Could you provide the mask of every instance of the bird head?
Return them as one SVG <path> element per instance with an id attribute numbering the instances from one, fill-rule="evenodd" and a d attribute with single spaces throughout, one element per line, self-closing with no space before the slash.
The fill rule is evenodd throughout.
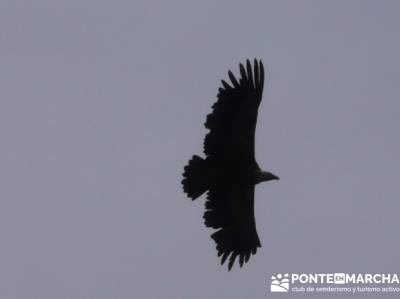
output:
<path id="1" fill-rule="evenodd" d="M 281 179 L 279 177 L 271 173 L 266 171 L 262 171 L 260 175 L 259 180 L 260 182 L 264 181 L 277 180 Z"/>

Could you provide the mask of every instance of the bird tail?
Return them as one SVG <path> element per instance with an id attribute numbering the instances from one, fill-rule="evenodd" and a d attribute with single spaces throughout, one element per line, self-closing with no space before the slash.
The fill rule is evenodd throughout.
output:
<path id="1" fill-rule="evenodd" d="M 184 170 L 182 183 L 184 191 L 192 200 L 194 200 L 208 190 L 208 186 L 209 176 L 209 171 L 208 164 L 206 160 L 194 154 L 192 158 L 184 168 Z"/>

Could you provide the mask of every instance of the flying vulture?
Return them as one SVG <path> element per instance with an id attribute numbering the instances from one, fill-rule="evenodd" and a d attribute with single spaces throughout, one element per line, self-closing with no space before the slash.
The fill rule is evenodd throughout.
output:
<path id="1" fill-rule="evenodd" d="M 262 62 L 255 59 L 253 68 L 249 60 L 246 61 L 246 68 L 240 63 L 240 78 L 236 79 L 230 70 L 228 74 L 231 84 L 223 80 L 218 93 L 218 98 L 206 120 L 205 126 L 209 131 L 205 137 L 204 144 L 205 159 L 194 154 L 184 169 L 182 184 L 184 192 L 193 200 L 207 192 L 204 217 L 205 225 L 218 230 L 210 236 L 215 242 L 222 265 L 229 258 L 228 268 L 230 271 L 237 257 L 241 268 L 244 262 L 248 262 L 250 255 L 255 253 L 261 245 L 256 229 L 254 210 L 254 199 L 255 185 L 263 181 L 280 180 L 278 176 L 266 171 L 262 171 L 255 159 L 255 133 L 258 108 L 261 102 L 264 82 L 264 70 Z"/>

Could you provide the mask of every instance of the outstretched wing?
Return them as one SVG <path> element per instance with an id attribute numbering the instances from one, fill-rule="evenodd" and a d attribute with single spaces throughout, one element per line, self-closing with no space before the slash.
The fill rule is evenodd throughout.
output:
<path id="1" fill-rule="evenodd" d="M 246 63 L 246 68 L 241 64 L 239 64 L 241 77 L 238 81 L 230 70 L 228 74 L 233 86 L 222 80 L 223 87 L 219 88 L 218 98 L 217 102 L 213 105 L 213 111 L 207 117 L 205 127 L 211 131 L 206 135 L 204 143 L 204 152 L 208 157 L 212 157 L 221 161 L 230 161 L 237 160 L 255 162 L 254 142 L 258 108 L 261 101 L 264 81 L 264 69 L 261 61 L 254 60 L 254 65 L 253 70 L 249 59 Z"/>
<path id="2" fill-rule="evenodd" d="M 261 245 L 256 229 L 254 213 L 254 186 L 247 186 L 243 187 L 235 186 L 218 186 L 211 189 L 208 193 L 206 204 L 206 210 L 204 215 L 205 225 L 217 229 L 211 236 L 216 243 L 216 247 L 218 252 L 218 256 L 221 256 L 221 265 L 229 258 L 228 270 L 231 269 L 237 257 L 239 257 L 239 264 L 242 268 L 243 263 L 248 261 L 251 254 L 255 254 L 257 250 Z"/>

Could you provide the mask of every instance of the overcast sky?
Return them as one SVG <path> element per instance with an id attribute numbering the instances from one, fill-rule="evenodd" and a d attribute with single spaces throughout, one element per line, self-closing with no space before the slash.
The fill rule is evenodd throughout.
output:
<path id="1" fill-rule="evenodd" d="M 279 273 L 396 273 L 400 271 L 399 213 L 400 209 L 399 160 L 400 63 L 399 18 L 400 1 L 285 1 L 169 1 L 39 0 L 35 1 L 1 0 L 0 8 L 0 298 L 8 299 L 211 298 L 269 298 L 270 276 Z M 267 69 L 267 79 L 258 119 L 256 153 L 260 165 L 281 177 L 280 181 L 261 184 L 256 187 L 255 209 L 258 233 L 263 246 L 242 269 L 221 267 L 210 235 L 212 230 L 203 226 L 204 198 L 192 202 L 184 196 L 180 185 L 182 169 L 193 153 L 201 154 L 206 129 L 202 126 L 214 100 L 222 78 L 226 78 L 228 69 L 238 73 L 238 63 L 253 57 L 262 59 Z"/>

